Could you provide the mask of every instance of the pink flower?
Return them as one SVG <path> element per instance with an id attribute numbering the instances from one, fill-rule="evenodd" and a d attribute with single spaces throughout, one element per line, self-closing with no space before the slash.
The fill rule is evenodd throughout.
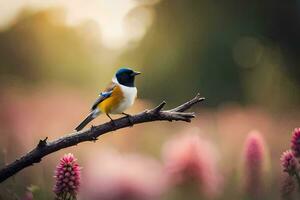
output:
<path id="1" fill-rule="evenodd" d="M 293 151 L 294 155 L 296 158 L 300 158 L 300 128 L 295 128 L 295 129 L 292 136 L 291 143 L 291 150 Z"/>
<path id="2" fill-rule="evenodd" d="M 162 193 L 164 189 L 164 177 L 162 171 L 161 165 L 154 160 L 146 157 L 134 154 L 129 154 L 123 155 L 117 152 L 110 150 L 103 150 L 90 158 L 86 168 L 86 173 L 84 177 L 85 183 L 81 191 L 82 199 L 95 200 L 152 200 L 159 199 L 159 197 Z"/>
<path id="3" fill-rule="evenodd" d="M 282 200 L 283 199 L 293 199 L 294 193 L 296 186 L 294 180 L 291 176 L 286 175 L 285 177 L 284 175 L 282 182 L 281 181 L 281 186 L 280 191 Z"/>
<path id="4" fill-rule="evenodd" d="M 263 191 L 263 170 L 265 162 L 265 146 L 264 141 L 261 135 L 258 131 L 254 131 L 250 132 L 246 140 L 244 147 L 244 162 L 245 184 L 245 188 L 248 195 L 253 196 L 255 197 L 260 196 Z"/>
<path id="5" fill-rule="evenodd" d="M 60 163 L 57 166 L 55 172 L 55 176 L 56 182 L 53 191 L 54 191 L 57 197 L 57 199 L 63 199 L 61 200 L 68 199 L 76 199 L 76 196 L 79 188 L 80 182 L 80 168 L 78 164 L 76 162 L 76 158 L 72 155 L 74 154 L 68 153 L 70 154 L 66 154 L 60 159 Z"/>
<path id="6" fill-rule="evenodd" d="M 298 165 L 296 158 L 294 156 L 293 152 L 290 150 L 286 150 L 288 151 L 285 151 L 282 155 L 280 159 L 282 164 L 283 170 L 288 173 L 288 174 L 292 176 L 293 175 L 296 173 L 297 173 Z"/>
<path id="7" fill-rule="evenodd" d="M 163 154 L 165 163 L 166 173 L 168 177 L 169 183 L 172 186 L 181 185 L 185 185 L 191 183 L 195 183 L 198 189 L 199 194 L 203 195 L 207 197 L 213 197 L 219 194 L 222 181 L 222 177 L 219 172 L 217 168 L 217 164 L 216 153 L 212 146 L 209 142 L 204 140 L 199 137 L 198 133 L 198 129 L 194 128 L 185 132 L 191 132 L 187 134 L 186 133 L 176 136 L 165 144 Z"/>

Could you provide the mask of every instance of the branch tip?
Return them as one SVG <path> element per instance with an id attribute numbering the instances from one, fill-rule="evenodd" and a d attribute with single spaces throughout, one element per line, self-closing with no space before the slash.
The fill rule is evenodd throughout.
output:
<path id="1" fill-rule="evenodd" d="M 42 140 L 41 138 L 37 146 L 39 148 L 41 148 L 47 145 L 47 141 L 48 137 L 46 137 L 46 138 Z"/>
<path id="2" fill-rule="evenodd" d="M 173 109 L 169 110 L 171 112 L 182 112 L 187 110 L 196 104 L 204 100 L 206 98 L 202 97 L 201 96 L 199 92 L 194 98 L 187 102 Z"/>
<path id="3" fill-rule="evenodd" d="M 153 113 L 157 113 L 160 112 L 165 105 L 166 105 L 166 101 L 164 101 L 161 103 L 151 111 L 155 112 Z"/>
<path id="4" fill-rule="evenodd" d="M 203 97 L 199 94 L 201 93 L 197 93 L 197 95 L 193 98 L 196 100 L 201 101 L 205 100 L 205 97 Z M 193 99 L 192 98 L 192 100 L 193 100 Z"/>

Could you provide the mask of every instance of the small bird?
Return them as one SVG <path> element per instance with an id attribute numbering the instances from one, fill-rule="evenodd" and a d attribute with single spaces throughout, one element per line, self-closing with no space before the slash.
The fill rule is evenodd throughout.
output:
<path id="1" fill-rule="evenodd" d="M 82 130 L 87 124 L 98 116 L 102 113 L 106 114 L 110 119 L 113 124 L 114 122 L 112 118 L 111 118 L 110 114 L 122 114 L 127 116 L 130 122 L 130 115 L 123 112 L 133 105 L 137 95 L 137 89 L 134 84 L 135 76 L 141 74 L 141 73 L 128 68 L 120 68 L 116 73 L 108 87 L 102 92 L 100 94 L 93 105 L 92 105 L 90 114 L 75 128 L 76 132 Z"/>

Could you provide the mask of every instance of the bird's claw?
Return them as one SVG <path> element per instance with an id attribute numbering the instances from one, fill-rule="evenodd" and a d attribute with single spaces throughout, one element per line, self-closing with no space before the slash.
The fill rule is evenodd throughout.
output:
<path id="1" fill-rule="evenodd" d="M 115 121 L 111 119 L 111 122 L 114 127 L 116 127 L 116 125 Z"/>
<path id="2" fill-rule="evenodd" d="M 124 115 L 125 115 L 129 122 L 131 127 L 134 125 L 134 124 L 131 118 L 132 116 L 131 115 L 126 113 L 121 113 Z"/>
<path id="3" fill-rule="evenodd" d="M 133 127 L 134 124 L 131 118 L 132 117 L 128 115 L 127 117 L 131 127 Z"/>

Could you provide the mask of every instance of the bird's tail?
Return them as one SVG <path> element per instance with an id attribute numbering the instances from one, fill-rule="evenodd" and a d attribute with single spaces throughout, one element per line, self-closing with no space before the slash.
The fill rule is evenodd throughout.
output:
<path id="1" fill-rule="evenodd" d="M 80 131 L 81 130 L 90 122 L 96 117 L 92 111 L 79 125 L 75 128 L 76 131 Z"/>

